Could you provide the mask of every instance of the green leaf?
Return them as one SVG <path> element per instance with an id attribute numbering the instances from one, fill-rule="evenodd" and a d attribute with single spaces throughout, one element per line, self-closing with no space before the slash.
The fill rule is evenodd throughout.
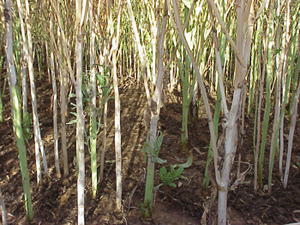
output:
<path id="1" fill-rule="evenodd" d="M 170 165 L 170 169 L 172 175 L 173 174 L 175 173 L 174 166 L 172 165 Z"/>
<path id="2" fill-rule="evenodd" d="M 69 125 L 72 124 L 77 123 L 77 119 L 73 119 L 75 120 L 70 120 L 72 121 L 65 123 Z"/>
<path id="3" fill-rule="evenodd" d="M 167 184 L 171 187 L 176 187 L 176 184 L 173 182 L 171 182 Z"/>
<path id="4" fill-rule="evenodd" d="M 193 161 L 193 155 L 190 155 L 185 163 L 181 164 L 175 164 L 174 167 L 180 167 L 187 168 L 191 166 Z"/>
<path id="5" fill-rule="evenodd" d="M 187 160 L 187 162 L 179 165 L 180 166 L 184 167 L 182 168 L 187 168 L 191 166 L 193 161 L 193 155 L 190 155 Z"/>
<path id="6" fill-rule="evenodd" d="M 75 112 L 70 112 L 70 114 L 75 115 L 73 116 L 77 117 L 77 113 Z"/>
<path id="7" fill-rule="evenodd" d="M 156 163 L 163 164 L 167 162 L 167 160 L 164 160 L 158 157 L 156 157 L 156 161 L 155 159 Z"/>
<path id="8" fill-rule="evenodd" d="M 163 177 L 166 175 L 167 171 L 168 170 L 164 167 L 161 167 L 160 170 L 160 176 Z"/>
<path id="9" fill-rule="evenodd" d="M 76 94 L 74 93 L 70 93 L 69 96 L 71 98 L 76 97 Z"/>
<path id="10" fill-rule="evenodd" d="M 183 165 L 182 167 L 181 165 L 177 170 L 174 175 L 175 177 L 179 177 L 182 173 L 184 169 Z"/>
<path id="11" fill-rule="evenodd" d="M 182 174 L 182 173 L 184 169 L 184 167 L 182 166 L 180 166 L 177 171 L 177 172 L 181 173 L 178 175 Z"/>

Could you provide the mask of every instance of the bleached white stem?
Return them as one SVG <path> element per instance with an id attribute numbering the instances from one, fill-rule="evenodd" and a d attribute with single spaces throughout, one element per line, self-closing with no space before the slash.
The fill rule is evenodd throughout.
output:
<path id="1" fill-rule="evenodd" d="M 298 103 L 300 91 L 300 82 L 299 82 L 296 94 L 294 100 L 292 111 L 292 116 L 290 129 L 289 133 L 288 148 L 287 154 L 286 165 L 285 169 L 283 186 L 286 190 L 288 178 L 290 166 L 291 156 L 292 152 L 292 148 L 294 133 L 295 128 L 296 124 L 297 115 Z"/>

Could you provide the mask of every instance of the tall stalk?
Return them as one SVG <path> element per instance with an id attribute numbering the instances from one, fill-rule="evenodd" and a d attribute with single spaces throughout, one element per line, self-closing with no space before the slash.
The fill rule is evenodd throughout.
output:
<path id="1" fill-rule="evenodd" d="M 248 47 L 251 43 L 251 39 L 252 33 L 249 12 L 245 11 L 246 7 L 245 2 L 239 2 L 237 9 L 237 44 L 234 43 L 228 33 L 213 2 L 209 1 L 209 6 L 213 9 L 214 13 L 219 21 L 223 31 L 227 39 L 231 44 L 235 51 L 236 55 L 236 69 L 235 88 L 232 101 L 231 109 L 226 117 L 225 132 L 225 141 L 224 145 L 225 149 L 224 162 L 222 166 L 222 172 L 220 175 L 217 163 L 218 157 L 218 153 L 216 149 L 215 135 L 210 111 L 207 101 L 206 92 L 196 64 L 184 36 L 180 26 L 180 22 L 177 8 L 175 0 L 173 0 L 173 4 L 177 26 L 181 39 L 187 50 L 192 61 L 193 65 L 196 69 L 197 78 L 199 81 L 200 87 L 203 94 L 206 110 L 210 121 L 209 124 L 214 149 L 215 169 L 217 182 L 220 187 L 219 191 L 218 212 L 218 224 L 226 224 L 227 199 L 228 187 L 230 171 L 234 158 L 237 146 L 238 132 L 237 123 L 239 116 L 243 84 L 246 74 L 246 69 L 249 53 Z M 247 6 L 250 10 L 252 2 L 249 1 Z M 244 26 L 244 20 L 247 21 L 245 29 Z M 225 96 L 224 91 L 221 95 Z M 244 40 L 246 44 L 243 44 Z"/>
<path id="2" fill-rule="evenodd" d="M 102 181 L 103 179 L 103 175 L 105 160 L 106 141 L 107 131 L 107 113 L 108 109 L 107 104 L 107 100 L 104 104 L 103 115 L 103 134 L 102 139 L 101 154 L 100 171 L 99 177 L 99 181 Z"/>
<path id="3" fill-rule="evenodd" d="M 132 1 L 128 0 L 127 1 L 128 16 L 131 21 L 136 43 L 140 61 L 141 61 L 141 69 L 143 76 L 145 90 L 147 98 L 148 108 L 149 114 L 151 114 L 150 131 L 145 145 L 148 146 L 144 150 L 146 151 L 148 160 L 147 161 L 147 173 L 145 193 L 144 200 L 143 209 L 143 213 L 145 217 L 150 217 L 152 212 L 153 200 L 153 192 L 154 172 L 155 164 L 160 147 L 157 134 L 157 124 L 159 117 L 160 107 L 162 103 L 161 100 L 161 92 L 163 72 L 163 67 L 159 67 L 158 75 L 156 81 L 154 97 L 156 95 L 155 99 L 151 100 L 150 91 L 148 84 L 148 78 L 146 73 L 150 74 L 148 67 L 148 62 L 145 54 L 144 49 L 141 43 L 141 39 L 139 34 L 137 24 L 134 17 L 131 2 Z M 164 54 L 162 52 L 158 51 L 160 54 L 158 57 L 158 62 L 161 62 L 160 66 L 162 66 L 162 59 L 163 58 L 159 58 Z M 162 46 L 160 46 L 159 49 L 163 50 Z M 164 35 L 161 35 L 162 41 Z M 160 106 L 157 105 L 159 101 Z"/>
<path id="4" fill-rule="evenodd" d="M 150 217 L 153 209 L 153 196 L 154 178 L 155 164 L 158 160 L 158 156 L 162 141 L 162 136 L 161 132 L 158 132 L 157 129 L 160 112 L 160 110 L 163 105 L 162 87 L 164 72 L 163 64 L 164 48 L 164 40 L 166 31 L 167 15 L 167 5 L 166 0 L 164 3 L 163 18 L 162 22 L 158 29 L 158 36 L 156 37 L 158 42 L 158 56 L 157 60 L 158 68 L 158 74 L 156 82 L 155 87 L 152 103 L 152 107 L 150 107 L 149 111 L 151 117 L 150 120 L 150 129 L 147 140 L 146 145 L 145 151 L 147 155 L 147 169 L 146 184 L 144 200 L 143 209 L 143 213 L 145 217 Z"/>
<path id="5" fill-rule="evenodd" d="M 91 160 L 92 182 L 92 197 L 96 199 L 97 191 L 97 183 L 98 185 L 97 176 L 97 153 L 96 149 L 97 137 L 97 131 L 96 110 L 96 94 L 97 96 L 96 87 L 96 76 L 95 55 L 95 34 L 93 24 L 94 26 L 93 15 L 93 6 L 91 3 L 89 6 L 89 28 L 91 32 L 90 37 L 90 75 L 91 97 L 91 104 L 92 110 L 91 108 L 90 123 L 90 142 Z"/>
<path id="6" fill-rule="evenodd" d="M 115 49 L 113 53 L 112 63 L 113 65 L 113 80 L 115 96 L 115 146 L 116 168 L 116 179 L 117 177 L 116 186 L 116 205 L 117 209 L 121 210 L 122 192 L 122 175 L 121 170 L 122 166 L 121 145 L 121 106 L 118 88 L 117 71 L 117 60 L 116 53 L 117 49 Z M 113 44 L 115 48 L 116 48 L 118 44 L 118 40 L 116 40 Z"/>
<path id="7" fill-rule="evenodd" d="M 239 135 L 238 122 L 240 116 L 241 108 L 242 96 L 244 81 L 247 71 L 247 67 L 243 66 L 242 62 L 238 60 L 236 60 L 235 69 L 235 74 L 234 91 L 233 95 L 231 108 L 228 114 L 226 119 L 224 139 L 224 147 L 225 149 L 224 162 L 222 166 L 222 173 L 220 187 L 218 191 L 218 224 L 227 224 L 227 199 L 229 180 L 230 176 L 230 172 L 234 159 L 237 148 L 238 139 Z M 250 49 L 246 49 L 251 45 L 252 32 L 251 27 L 254 25 L 250 22 L 252 18 L 249 15 L 250 10 L 252 7 L 252 2 L 248 1 L 246 6 L 246 3 L 242 1 L 243 2 L 237 2 L 237 7 L 236 11 L 237 17 L 237 47 L 238 52 L 242 53 L 242 60 L 247 65 Z M 209 6 L 214 6 L 211 2 Z M 245 10 L 249 8 L 249 12 Z M 238 58 L 236 53 L 236 58 Z"/>
<path id="8" fill-rule="evenodd" d="M 290 127 L 288 141 L 287 155 L 285 169 L 283 177 L 283 186 L 286 190 L 287 187 L 288 177 L 289 176 L 290 164 L 292 156 L 292 149 L 294 134 L 295 129 L 296 125 L 298 106 L 300 91 L 300 81 L 299 77 L 295 76 L 294 77 L 291 83 L 296 84 L 298 84 L 297 90 L 292 93 L 292 101 L 291 103 L 292 107 L 292 111 Z M 297 42 L 293 44 L 296 46 L 294 48 L 295 50 L 291 52 L 292 56 L 291 58 L 291 62 L 294 62 L 295 58 L 295 56 L 298 56 L 300 51 L 300 37 L 299 32 L 293 41 Z M 297 63 L 296 65 L 292 65 L 294 74 L 298 75 L 300 71 L 300 58 L 298 57 Z M 298 27 L 299 28 L 295 30 L 299 30 L 300 24 L 298 20 L 298 26 L 297 24 L 296 28 Z"/>
<path id="9" fill-rule="evenodd" d="M 61 131 L 61 145 L 63 162 L 64 176 L 66 178 L 69 174 L 69 170 L 68 159 L 66 139 L 66 124 L 67 108 L 66 89 L 68 81 L 67 76 L 67 71 L 66 67 L 69 66 L 69 71 L 71 76 L 73 76 L 73 71 L 70 67 L 69 58 L 67 58 L 68 54 L 69 54 L 63 28 L 61 24 L 62 21 L 61 16 L 60 2 L 58 0 L 57 2 L 51 1 L 52 10 L 54 11 L 56 16 L 56 20 L 58 24 L 57 35 L 57 44 L 55 53 L 59 63 L 59 68 L 60 90 L 60 101 Z M 56 43 L 55 37 L 51 36 L 53 43 Z M 50 35 L 52 35 L 51 33 L 50 31 Z"/>
<path id="10" fill-rule="evenodd" d="M 35 80 L 34 73 L 33 62 L 34 56 L 32 39 L 31 30 L 31 23 L 29 15 L 30 15 L 30 8 L 28 0 L 25 0 L 26 18 L 25 22 L 26 22 L 27 41 L 28 43 L 28 54 L 26 54 L 26 55 L 28 66 L 30 85 L 30 89 L 32 101 L 32 106 L 33 122 L 35 141 L 35 145 L 38 145 L 34 148 L 38 149 L 41 153 L 43 161 L 44 171 L 45 175 L 48 176 L 48 166 L 45 153 L 43 141 L 41 135 L 40 126 L 37 107 L 36 96 Z M 24 37 L 23 40 L 24 42 Z"/>
<path id="11" fill-rule="evenodd" d="M 265 110 L 263 122 L 262 134 L 260 150 L 259 156 L 258 171 L 258 178 L 259 186 L 262 187 L 263 185 L 263 179 L 262 181 L 263 176 L 263 172 L 264 156 L 266 143 L 267 139 L 267 135 L 269 122 L 271 102 L 270 97 L 271 94 L 270 93 L 271 90 L 270 85 L 270 75 L 267 74 L 266 77 L 266 95 Z"/>
<path id="12" fill-rule="evenodd" d="M 272 70 L 272 56 L 271 49 L 269 49 L 269 44 L 270 38 L 272 34 L 272 27 L 267 27 L 267 31 L 264 35 L 264 49 L 263 62 L 265 62 L 263 65 L 262 76 L 265 76 L 266 82 L 265 110 L 263 122 L 262 134 L 261 141 L 259 157 L 258 170 L 258 178 L 259 186 L 262 187 L 263 185 L 263 170 L 264 156 L 267 138 L 267 136 L 269 121 L 271 105 L 271 94 Z M 267 24 L 270 25 L 272 16 L 271 17 L 274 6 L 274 2 L 272 1 L 270 2 L 269 11 L 270 15 L 268 19 Z M 257 136 L 261 134 L 257 132 Z"/>
<path id="13" fill-rule="evenodd" d="M 282 179 L 283 177 L 283 167 L 284 147 L 284 125 L 285 117 L 283 117 L 287 114 L 286 109 L 286 107 L 288 103 L 290 95 L 291 86 L 292 80 L 292 75 L 295 70 L 297 72 L 296 67 L 292 66 L 291 65 L 289 72 L 287 72 L 286 76 L 283 76 L 282 85 L 282 95 L 282 104 L 280 118 L 280 136 L 279 157 L 279 172 Z M 296 44 L 294 48 L 294 50 L 289 51 L 292 56 L 290 60 L 290 62 L 294 62 L 297 53 L 295 49 L 296 49 Z M 298 38 L 299 44 L 300 42 L 300 36 L 298 33 Z M 298 83 L 298 79 L 293 82 Z M 300 58 L 298 58 L 298 63 L 300 62 Z M 300 44 L 299 45 L 299 51 L 300 49 Z M 291 50 L 293 48 L 291 45 Z"/>
<path id="14" fill-rule="evenodd" d="M 217 98 L 214 115 L 213 120 L 213 121 L 215 136 L 218 137 L 218 133 L 219 117 L 221 112 L 222 107 L 225 114 L 226 116 L 228 113 L 228 111 L 225 96 L 221 93 L 225 93 L 223 81 L 223 65 L 225 57 L 225 43 L 226 39 L 224 35 L 221 36 L 221 44 L 220 48 L 219 45 L 217 37 L 217 33 L 215 31 L 211 34 L 213 35 L 214 47 L 215 52 L 216 56 L 217 67 L 218 75 L 215 76 L 219 78 L 217 83 Z M 203 185 L 206 189 L 207 188 L 209 183 L 209 165 L 213 158 L 213 154 L 212 141 L 210 141 L 210 143 L 207 158 L 205 173 L 205 177 L 203 181 Z M 215 30 L 215 23 L 213 17 L 211 17 L 210 23 L 214 30 Z M 209 10 L 211 15 L 213 14 L 212 13 L 210 9 Z M 223 20 L 224 18 L 224 10 L 223 12 Z"/>
<path id="15" fill-rule="evenodd" d="M 83 111 L 82 90 L 82 84 L 83 62 L 83 55 L 82 57 L 83 47 L 84 33 L 86 22 L 88 5 L 89 5 L 87 1 L 77 0 L 76 3 L 76 22 L 75 20 L 76 36 L 75 52 L 76 58 L 76 79 L 72 76 L 72 80 L 75 86 L 76 96 L 76 113 L 77 117 L 76 138 L 76 145 L 78 164 L 77 194 L 78 212 L 78 225 L 85 225 L 84 210 L 84 206 L 85 174 L 85 163 L 84 140 L 84 130 L 85 124 Z"/>
<path id="16" fill-rule="evenodd" d="M 290 36 L 290 7 L 291 1 L 289 0 L 286 3 L 285 8 L 286 12 L 285 15 L 283 31 L 282 48 L 279 60 L 277 72 L 277 83 L 276 92 L 275 113 L 273 127 L 273 132 L 272 134 L 271 145 L 269 163 L 269 167 L 268 190 L 271 194 L 272 178 L 273 171 L 275 152 L 275 147 L 279 148 L 278 147 L 278 142 L 277 140 L 275 144 L 275 139 L 278 140 L 279 135 L 279 128 L 283 129 L 283 125 L 281 122 L 284 115 L 280 116 L 280 108 L 281 102 L 284 102 L 285 94 L 284 89 L 281 91 L 281 87 L 285 88 L 285 83 L 281 83 L 284 82 L 284 78 L 286 75 L 287 62 L 288 64 L 287 58 L 289 46 Z M 278 15 L 280 15 L 280 10 L 278 9 Z M 280 1 L 278 6 L 277 8 L 280 8 Z M 283 91 L 282 97 L 282 101 L 281 98 L 281 93 Z"/>
<path id="17" fill-rule="evenodd" d="M 181 132 L 182 132 L 181 136 L 181 140 L 182 150 L 185 150 L 187 146 L 188 140 L 188 116 L 190 101 L 191 98 L 189 97 L 190 81 L 190 61 L 187 54 L 185 54 L 183 62 L 185 63 L 181 66 L 184 68 L 180 74 L 181 75 L 182 87 L 182 92 L 183 96 L 182 101 L 182 128 Z"/>
<path id="18" fill-rule="evenodd" d="M 299 82 L 296 94 L 295 95 L 293 103 L 292 114 L 291 122 L 289 134 L 288 145 L 287 157 L 286 161 L 286 165 L 284 175 L 283 186 L 286 190 L 289 173 L 292 150 L 292 146 L 293 142 L 294 134 L 296 123 L 298 107 L 299 98 L 300 90 L 300 82 Z"/>
<path id="19" fill-rule="evenodd" d="M 196 79 L 193 77 L 193 73 L 191 71 L 191 63 L 188 55 L 185 50 L 184 52 L 183 50 L 181 57 L 183 59 L 182 62 L 183 71 L 180 73 L 182 86 L 182 96 L 183 94 L 182 103 L 182 127 L 181 142 L 182 150 L 185 150 L 187 146 L 188 142 L 188 117 L 189 107 L 192 99 L 192 95 Z M 195 4 L 192 4 L 192 8 L 191 6 L 189 10 L 186 6 L 184 9 L 184 13 L 185 21 L 189 21 L 189 16 L 190 16 Z M 191 34 L 192 32 L 191 26 L 187 22 L 186 31 L 186 32 Z M 190 35 L 188 39 L 188 43 L 192 48 L 192 39 Z"/>
<path id="20" fill-rule="evenodd" d="M 11 0 L 6 0 L 5 8 L 6 14 L 5 18 L 6 28 L 6 50 L 7 68 L 7 72 L 9 80 L 10 90 L 10 95 L 12 110 L 13 125 L 14 129 L 14 133 L 18 148 L 21 171 L 22 177 L 22 181 L 24 193 L 25 208 L 27 213 L 27 219 L 29 223 L 33 221 L 33 214 L 31 197 L 29 179 L 30 181 L 27 165 L 26 153 L 26 149 L 22 130 L 21 109 L 20 97 L 19 90 L 17 84 L 17 79 L 15 67 L 13 61 L 13 50 L 12 27 L 12 23 L 11 4 Z"/>
<path id="21" fill-rule="evenodd" d="M 259 68 L 257 69 L 253 67 L 254 74 L 257 70 L 257 79 L 258 84 L 256 88 L 256 96 L 257 102 L 256 100 L 255 117 L 255 130 L 253 135 L 254 145 L 254 190 L 256 191 L 258 188 L 257 182 L 258 180 L 258 165 L 260 152 L 261 132 L 261 115 L 262 111 L 261 109 L 263 101 L 264 89 L 263 90 L 265 83 L 265 73 L 261 71 L 261 67 L 265 68 L 262 62 L 260 62 L 257 67 Z M 262 47 L 261 46 L 262 42 L 260 41 L 259 40 L 259 36 L 261 32 L 262 28 L 260 21 L 257 22 L 257 27 L 255 39 L 255 45 L 254 50 L 258 49 L 259 51 Z M 259 56 L 258 59 L 259 59 L 263 56 L 261 55 Z"/>
<path id="22" fill-rule="evenodd" d="M 32 138 L 31 130 L 30 130 L 32 123 L 32 119 L 30 114 L 28 111 L 28 96 L 27 89 L 28 91 L 27 78 L 27 66 L 25 56 L 25 47 L 23 44 L 21 51 L 21 70 L 22 90 L 22 106 L 23 130 L 24 137 L 27 141 L 28 140 Z M 21 29 L 24 29 L 24 26 L 21 26 Z"/>
<path id="23" fill-rule="evenodd" d="M 58 112 L 57 97 L 57 88 L 55 71 L 54 46 L 53 39 L 50 39 L 50 69 L 51 77 L 53 92 L 52 100 L 53 106 L 53 119 L 54 139 L 54 147 L 55 161 L 56 173 L 60 176 L 61 176 L 59 160 L 59 154 L 58 149 L 59 151 L 58 144 L 58 127 L 57 116 Z M 51 12 L 50 19 L 50 30 L 51 36 L 54 36 L 53 19 L 53 12 Z"/>
<path id="24" fill-rule="evenodd" d="M 112 7 L 111 9 L 112 4 L 111 0 L 107 0 L 108 20 L 108 28 L 110 33 L 112 37 L 112 47 L 111 51 L 112 55 L 112 70 L 113 82 L 115 97 L 115 147 L 116 169 L 116 209 L 121 211 L 122 201 L 122 175 L 121 170 L 122 166 L 121 143 L 121 105 L 118 86 L 117 69 L 117 54 L 119 42 L 120 28 L 121 8 L 121 4 L 120 6 L 121 1 L 119 0 L 118 7 L 118 12 L 117 29 L 116 32 L 113 26 L 112 13 Z"/>
<path id="25" fill-rule="evenodd" d="M 39 184 L 41 183 L 42 175 L 40 165 L 40 150 L 42 154 L 43 155 L 44 171 L 46 175 L 48 174 L 48 170 L 46 158 L 40 132 L 38 115 L 37 110 L 36 94 L 33 67 L 33 54 L 32 47 L 31 28 L 29 24 L 28 20 L 26 20 L 26 28 L 27 36 L 26 38 L 25 27 L 23 20 L 23 13 L 22 6 L 20 0 L 17 1 L 18 7 L 18 8 L 21 24 L 21 28 L 22 34 L 23 44 L 25 52 L 24 52 L 28 66 L 30 82 L 30 89 L 32 101 L 32 105 L 33 121 L 34 129 L 35 151 L 36 160 L 37 174 L 37 183 Z M 26 6 L 27 16 L 29 13 L 29 4 L 26 0 Z"/>
<path id="26" fill-rule="evenodd" d="M 156 53 L 157 47 L 157 41 L 156 36 L 157 38 L 158 27 L 156 18 L 155 14 L 154 9 L 156 6 L 157 2 L 153 2 L 145 1 L 149 4 L 145 5 L 145 8 L 148 8 L 149 10 L 148 16 L 149 18 L 151 29 L 151 38 L 152 56 L 152 65 L 151 63 L 152 74 L 151 79 L 152 77 L 152 84 L 155 85 L 157 77 L 156 68 L 156 63 L 157 51 Z M 142 37 L 143 39 L 143 34 Z"/>

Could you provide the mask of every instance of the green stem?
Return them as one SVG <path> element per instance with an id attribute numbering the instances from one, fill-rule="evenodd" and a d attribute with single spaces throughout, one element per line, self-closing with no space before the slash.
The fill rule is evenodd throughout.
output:
<path id="1" fill-rule="evenodd" d="M 96 116 L 96 112 L 94 111 L 91 116 L 90 121 L 91 125 L 90 126 L 90 136 L 91 136 L 90 140 L 91 158 L 91 163 L 92 181 L 92 197 L 95 198 L 96 198 L 97 192 L 97 156 L 96 145 L 97 137 L 96 139 L 97 133 L 97 127 Z"/>
<path id="2" fill-rule="evenodd" d="M 15 135 L 18 147 L 20 164 L 22 176 L 22 181 L 24 192 L 25 203 L 25 207 L 27 212 L 27 218 L 29 222 L 33 221 L 33 214 L 31 197 L 29 179 L 29 175 L 28 171 L 26 153 L 26 149 L 22 131 L 21 112 L 20 102 L 18 92 L 18 87 L 16 86 L 12 86 L 12 90 L 13 114 L 13 124 L 15 132 Z"/>
<path id="3" fill-rule="evenodd" d="M 217 137 L 218 133 L 218 128 L 219 120 L 221 109 L 221 94 L 220 89 L 218 84 L 217 99 L 214 116 L 213 121 L 215 134 Z M 207 188 L 209 184 L 209 175 L 208 170 L 209 172 L 209 166 L 213 158 L 213 152 L 211 140 L 210 143 L 207 158 L 206 166 L 205 170 L 204 179 L 202 184 L 204 188 Z"/>
<path id="4" fill-rule="evenodd" d="M 267 88 L 266 93 L 266 104 L 265 108 L 264 121 L 262 138 L 260 154 L 259 159 L 258 178 L 259 184 L 261 188 L 263 186 L 262 175 L 263 166 L 264 158 L 265 147 L 266 143 L 267 135 L 269 121 L 270 111 L 270 79 L 268 75 L 267 74 L 266 85 Z"/>
<path id="5" fill-rule="evenodd" d="M 150 158 L 148 157 L 147 171 L 146 182 L 145 195 L 144 202 L 144 206 L 143 213 L 145 218 L 149 218 L 151 216 L 153 203 L 153 198 L 154 176 L 154 172 L 155 166 L 151 159 L 151 155 Z"/>

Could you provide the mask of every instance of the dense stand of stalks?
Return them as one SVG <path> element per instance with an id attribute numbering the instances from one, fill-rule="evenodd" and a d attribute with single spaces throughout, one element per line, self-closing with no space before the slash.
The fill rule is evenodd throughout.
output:
<path id="1" fill-rule="evenodd" d="M 55 164 L 56 172 L 59 178 L 63 167 L 63 178 L 69 177 L 69 164 L 72 159 L 68 159 L 66 125 L 76 122 L 76 173 L 78 180 L 78 224 L 84 224 L 85 169 L 85 148 L 89 148 L 91 156 L 92 194 L 94 199 L 98 196 L 97 186 L 103 179 L 106 145 L 107 111 L 112 87 L 115 104 L 116 207 L 122 210 L 122 170 L 121 107 L 119 88 L 129 78 L 138 84 L 142 82 L 145 90 L 147 107 L 145 114 L 146 139 L 147 175 L 143 209 L 145 217 L 151 216 L 153 204 L 153 183 L 156 163 L 164 163 L 159 157 L 159 150 L 162 138 L 158 125 L 161 110 L 165 102 L 165 93 L 178 89 L 182 95 L 182 121 L 181 150 L 188 150 L 189 122 L 201 116 L 196 108 L 203 102 L 211 136 L 203 185 L 207 189 L 212 178 L 216 181 L 219 195 L 218 206 L 218 224 L 227 224 L 227 197 L 229 189 L 231 169 L 235 161 L 235 154 L 242 149 L 246 117 L 253 121 L 253 158 L 254 169 L 253 186 L 255 191 L 268 185 L 268 190 L 271 195 L 272 179 L 277 161 L 280 174 L 286 189 L 293 148 L 293 139 L 297 118 L 297 108 L 300 89 L 299 81 L 300 60 L 299 1 L 266 1 L 183 1 L 141 1 L 131 0 L 121 1 L 52 0 L 41 3 L 37 1 L 19 0 L 12 3 L 6 0 L 6 5 L 1 7 L 0 25 L 2 29 L 0 40 L 6 47 L 0 50 L 0 72 L 7 68 L 7 78 L 0 78 L 0 122 L 3 121 L 2 97 L 8 80 L 12 102 L 13 123 L 19 154 L 28 220 L 33 220 L 24 138 L 29 139 L 34 136 L 37 184 L 43 183 L 42 174 L 47 175 L 49 171 L 40 130 L 35 84 L 37 79 L 47 80 L 52 83 L 52 96 Z M 27 83 L 30 89 L 32 113 L 27 110 Z M 100 153 L 97 139 L 100 129 L 104 132 L 101 141 L 102 148 Z M 77 105 L 72 105 L 70 97 L 75 97 Z M 66 121 L 73 115 L 77 117 L 72 121 Z M 44 171 L 40 168 L 42 155 Z M 97 161 L 97 155 L 101 155 L 101 161 Z M 214 172 L 209 165 L 213 161 Z M 60 119 L 56 117 L 60 108 Z M 30 134 L 31 123 L 34 133 Z M 213 108 L 211 98 L 216 102 Z M 245 160 L 241 153 L 240 160 Z"/>

